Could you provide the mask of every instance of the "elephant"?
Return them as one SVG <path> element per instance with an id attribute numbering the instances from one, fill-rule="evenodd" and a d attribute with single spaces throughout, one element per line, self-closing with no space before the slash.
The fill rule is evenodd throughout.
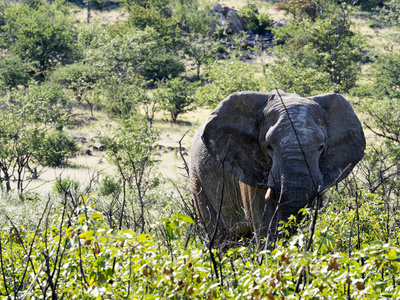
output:
<path id="1" fill-rule="evenodd" d="M 196 130 L 192 143 L 189 176 L 196 209 L 210 236 L 216 235 L 220 241 L 232 241 L 245 236 L 256 237 L 257 245 L 264 238 L 275 233 L 279 221 L 286 222 L 292 214 L 300 221 L 299 210 L 315 202 L 323 191 L 347 177 L 352 169 L 363 157 L 366 143 L 361 123 L 347 100 L 339 94 L 327 94 L 306 98 L 293 93 L 287 93 L 277 89 L 269 93 L 244 91 L 234 93 L 223 100 L 211 114 L 208 120 Z"/>

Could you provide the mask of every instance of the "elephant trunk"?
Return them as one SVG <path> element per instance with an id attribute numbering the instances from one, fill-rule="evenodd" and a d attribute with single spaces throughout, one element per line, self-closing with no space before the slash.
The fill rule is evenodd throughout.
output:
<path id="1" fill-rule="evenodd" d="M 278 220 L 281 221 L 287 222 L 290 216 L 295 215 L 297 223 L 301 221 L 302 215 L 298 214 L 299 210 L 310 204 L 315 198 L 321 186 L 322 176 L 315 176 L 311 177 L 308 171 L 302 171 L 300 172 L 291 172 L 293 173 L 286 172 L 287 175 L 282 176 L 282 179 L 275 183 L 279 183 L 279 188 L 269 188 L 266 194 L 266 198 L 272 198 L 272 195 L 278 206 Z M 293 228 L 290 232 L 295 232 L 296 228 Z"/>

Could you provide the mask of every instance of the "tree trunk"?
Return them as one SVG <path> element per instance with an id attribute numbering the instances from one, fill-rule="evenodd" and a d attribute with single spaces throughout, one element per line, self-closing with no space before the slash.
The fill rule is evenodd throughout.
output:
<path id="1" fill-rule="evenodd" d="M 91 11 L 92 2 L 93 1 L 89 0 L 87 2 L 87 21 L 88 25 L 90 23 Z"/>

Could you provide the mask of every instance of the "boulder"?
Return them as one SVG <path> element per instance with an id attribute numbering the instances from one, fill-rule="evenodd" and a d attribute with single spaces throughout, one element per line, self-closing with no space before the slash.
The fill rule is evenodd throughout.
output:
<path id="1" fill-rule="evenodd" d="M 242 21 L 239 17 L 236 11 L 232 9 L 230 9 L 227 14 L 226 17 L 228 23 L 227 25 L 229 30 L 233 33 L 237 34 L 243 31 L 244 31 L 244 25 Z"/>
<path id="2" fill-rule="evenodd" d="M 209 11 L 212 16 L 217 16 L 217 20 L 211 24 L 211 32 L 215 32 L 217 25 L 225 28 L 226 32 L 231 33 L 239 33 L 244 31 L 244 27 L 243 23 L 239 17 L 234 9 L 227 7 L 222 7 L 222 5 L 216 2 Z"/>

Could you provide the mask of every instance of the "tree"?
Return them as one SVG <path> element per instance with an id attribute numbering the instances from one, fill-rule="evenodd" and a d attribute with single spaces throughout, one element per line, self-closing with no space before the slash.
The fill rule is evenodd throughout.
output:
<path id="1" fill-rule="evenodd" d="M 212 57 L 212 51 L 216 44 L 216 43 L 211 40 L 206 36 L 199 37 L 193 36 L 189 36 L 184 39 L 185 43 L 184 45 L 185 53 L 191 57 L 194 61 L 196 66 L 197 72 L 197 78 L 200 79 L 200 68 L 206 61 Z"/>
<path id="2" fill-rule="evenodd" d="M 157 133 L 154 129 L 150 129 L 146 121 L 137 117 L 133 117 L 123 121 L 121 128 L 113 129 L 103 133 L 102 143 L 105 145 L 107 154 L 111 162 L 116 165 L 122 184 L 123 201 L 121 215 L 119 223 L 119 230 L 122 226 L 122 217 L 127 203 L 128 188 L 132 188 L 131 192 L 136 195 L 139 205 L 140 214 L 135 213 L 135 199 L 132 198 L 131 207 L 134 218 L 133 230 L 139 230 L 143 232 L 145 227 L 145 221 L 144 217 L 146 202 L 146 194 L 153 185 L 153 180 L 150 174 L 156 163 L 157 148 L 153 146 L 158 137 Z"/>
<path id="3" fill-rule="evenodd" d="M 101 75 L 98 69 L 89 65 L 78 62 L 73 64 L 67 65 L 63 67 L 57 68 L 51 75 L 51 79 L 56 82 L 60 84 L 73 91 L 77 101 L 80 102 L 85 92 L 93 90 L 96 83 L 101 77 Z"/>
<path id="4" fill-rule="evenodd" d="M 178 115 L 189 111 L 195 108 L 192 104 L 193 104 L 195 100 L 194 96 L 196 85 L 184 79 L 178 77 L 173 79 L 162 82 L 161 83 L 156 95 L 161 108 L 169 112 L 173 122 L 176 122 Z"/>
<path id="5" fill-rule="evenodd" d="M 66 140 L 65 135 L 58 130 L 55 135 L 53 129 L 60 129 L 66 119 L 64 115 L 65 111 L 59 105 L 62 101 L 56 89 L 49 88 L 49 85 L 41 86 L 31 85 L 26 89 L 9 91 L 1 101 L 2 113 L 2 118 L 0 118 L 0 182 L 4 182 L 7 191 L 11 191 L 11 179 L 15 178 L 17 182 L 17 190 L 21 195 L 26 188 L 25 182 L 28 178 L 27 174 L 37 175 L 37 168 L 40 163 L 48 165 L 54 165 L 62 161 L 66 156 L 76 151 L 76 147 L 71 146 L 73 141 L 58 143 L 62 140 Z M 58 87 L 58 91 L 62 90 Z"/>
<path id="6" fill-rule="evenodd" d="M 361 70 L 360 63 L 362 56 L 361 50 L 363 45 L 362 37 L 351 30 L 351 23 L 348 17 L 349 12 L 346 7 L 340 6 L 335 6 L 329 17 L 317 17 L 314 21 L 306 19 L 280 28 L 276 31 L 277 38 L 286 40 L 285 45 L 275 49 L 285 56 L 299 67 L 315 68 L 323 72 L 330 74 L 330 80 L 341 89 L 348 89 L 354 86 L 357 77 Z"/>
<path id="7" fill-rule="evenodd" d="M 69 16 L 70 12 L 68 7 L 60 0 L 56 0 L 53 4 L 44 3 L 35 9 L 25 5 L 9 7 L 5 11 L 5 24 L 1 29 L 3 32 L 1 39 L 2 44 L 11 52 L 38 64 L 39 79 L 43 79 L 46 72 L 56 64 L 68 58 L 74 53 L 76 46 L 73 21 Z"/>

